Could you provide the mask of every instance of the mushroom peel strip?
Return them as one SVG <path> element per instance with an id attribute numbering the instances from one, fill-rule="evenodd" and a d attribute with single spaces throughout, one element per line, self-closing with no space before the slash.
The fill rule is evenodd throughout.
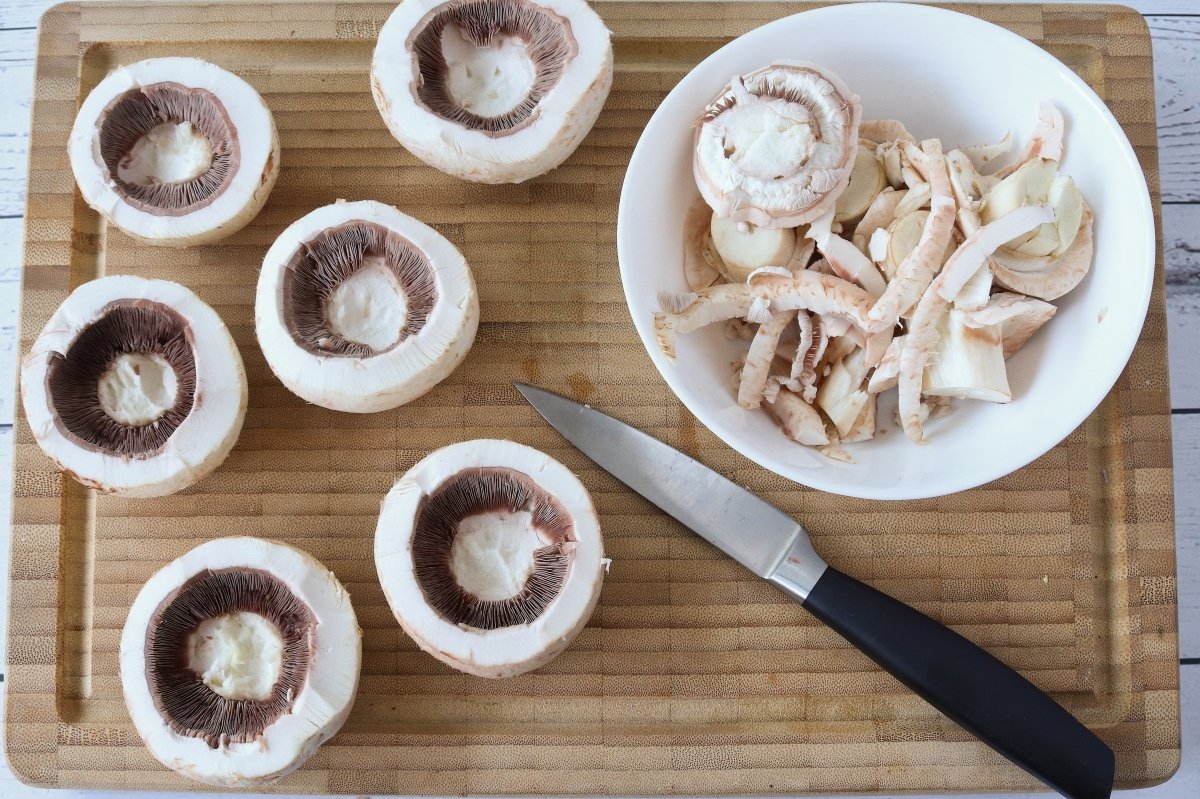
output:
<path id="1" fill-rule="evenodd" d="M 695 179 L 704 198 L 718 215 L 764 227 L 793 227 L 812 220 L 834 206 L 837 197 L 848 184 L 857 149 L 861 104 L 837 77 L 816 66 L 799 62 L 778 62 L 733 79 L 705 109 L 697 124 L 693 164 Z"/>
<path id="2" fill-rule="evenodd" d="M 961 146 L 956 149 L 970 158 L 973 164 L 977 163 L 982 167 L 1010 152 L 1013 146 L 1013 140 L 1011 131 L 1006 131 L 1004 137 L 998 142 L 991 144 L 984 144 Z"/>
<path id="3" fill-rule="evenodd" d="M 815 243 L 816 247 L 825 257 L 836 274 L 844 279 L 862 286 L 874 298 L 881 296 L 886 289 L 886 282 L 874 264 L 856 247 L 849 241 L 832 233 L 833 211 L 831 210 L 812 222 L 806 235 Z"/>
<path id="4" fill-rule="evenodd" d="M 749 348 L 741 375 L 737 401 L 742 408 L 751 409 L 760 407 L 766 387 L 770 369 L 779 340 L 785 329 L 796 317 L 798 311 L 792 310 L 773 313 L 768 320 L 759 326 Z"/>
<path id="5" fill-rule="evenodd" d="M 1061 111 L 1051 103 L 1043 100 L 1039 105 L 1037 122 L 1024 149 L 1014 162 L 992 173 L 997 178 L 1003 178 L 1014 172 L 1028 161 L 1038 158 L 1061 162 L 1063 153 L 1063 141 L 1065 125 Z"/>
<path id="6" fill-rule="evenodd" d="M 996 283 L 1016 292 L 1048 300 L 1057 299 L 1077 286 L 1090 270 L 1094 252 L 1093 225 L 1094 220 L 1090 209 L 1085 203 L 1080 228 L 1069 248 L 1060 256 L 1027 256 L 999 250 L 989 260 Z"/>
<path id="7" fill-rule="evenodd" d="M 1054 219 L 1053 209 L 1049 205 L 1021 206 L 971 233 L 957 249 L 944 266 L 939 292 L 942 298 L 949 302 L 954 300 L 965 285 L 985 263 L 987 259 L 1006 242 Z"/>
<path id="8" fill-rule="evenodd" d="M 757 279 L 754 284 L 727 284 L 684 295 L 659 295 L 661 312 L 655 314 L 655 326 L 659 347 L 668 358 L 675 358 L 675 338 L 712 323 L 746 316 L 756 300 L 765 300 L 773 312 L 792 310 L 808 310 L 819 315 L 830 315 L 843 318 L 864 332 L 868 325 L 867 315 L 872 298 L 861 288 L 840 278 L 805 270 L 789 278 L 767 274 Z"/>
<path id="9" fill-rule="evenodd" d="M 909 324 L 909 331 L 903 338 L 898 377 L 898 410 L 901 424 L 907 437 L 915 443 L 925 443 L 921 417 L 921 399 L 924 371 L 938 338 L 937 328 L 943 315 L 948 311 L 949 305 L 940 295 L 942 276 L 937 276 L 919 301 Z"/>
<path id="10" fill-rule="evenodd" d="M 894 325 L 902 314 L 917 302 L 941 266 L 943 255 L 950 241 L 956 208 L 944 160 L 937 145 L 930 145 L 930 154 L 912 145 L 906 145 L 904 153 L 928 180 L 932 190 L 931 210 L 917 245 L 898 266 L 894 277 L 888 284 L 886 290 L 869 312 L 869 319 L 877 329 Z"/>

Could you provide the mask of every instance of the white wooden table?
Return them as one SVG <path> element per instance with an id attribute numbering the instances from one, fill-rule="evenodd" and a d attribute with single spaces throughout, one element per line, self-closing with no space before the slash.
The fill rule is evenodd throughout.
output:
<path id="1" fill-rule="evenodd" d="M 1176 489 L 1183 731 L 1183 764 L 1176 776 L 1158 788 L 1123 793 L 1128 799 L 1173 799 L 1200 796 L 1200 491 L 1200 360 L 1194 348 L 1200 343 L 1200 0 L 1125 0 L 1145 15 L 1153 35 L 1166 252 Z M 23 221 L 34 53 L 39 14 L 57 0 L 0 0 L 0 665 L 7 640 L 12 424 L 15 412 L 15 368 L 18 352 L 17 317 L 22 256 Z M 51 791 L 29 788 L 16 781 L 4 762 L 0 762 L 0 799 L 117 797 L 111 792 Z"/>

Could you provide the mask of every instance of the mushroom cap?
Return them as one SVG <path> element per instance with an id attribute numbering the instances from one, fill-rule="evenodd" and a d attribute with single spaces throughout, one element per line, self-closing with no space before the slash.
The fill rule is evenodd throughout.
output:
<path id="1" fill-rule="evenodd" d="M 229 331 L 215 311 L 186 287 L 170 281 L 115 275 L 87 282 L 74 290 L 50 318 L 22 362 L 20 381 L 23 404 L 30 427 L 38 444 L 57 465 L 85 485 L 107 492 L 134 497 L 167 496 L 197 481 L 221 464 L 237 441 L 247 406 L 248 390 L 242 359 Z M 88 445 L 60 426 L 47 380 L 52 362 L 65 355 L 80 335 L 118 301 L 151 301 L 176 311 L 189 325 L 196 377 L 193 407 L 158 452 L 130 458 Z"/>
<path id="2" fill-rule="evenodd" d="M 358 686 L 361 658 L 361 633 L 348 593 L 330 570 L 304 552 L 282 543 L 249 537 L 234 537 L 215 539 L 197 547 L 157 571 L 141 589 L 130 610 L 120 638 L 120 674 L 125 700 L 137 731 L 153 755 L 164 764 L 185 776 L 216 786 L 245 787 L 274 780 L 293 771 L 316 751 L 320 744 L 335 734 L 349 715 Z M 315 620 L 308 677 L 289 711 L 267 726 L 256 741 L 228 742 L 214 749 L 202 738 L 180 734 L 170 727 L 157 708 L 148 672 L 146 637 L 156 610 L 191 578 L 204 572 L 238 567 L 266 571 L 284 583 L 311 610 Z"/>
<path id="3" fill-rule="evenodd" d="M 816 65 L 804 62 L 780 61 L 733 79 L 707 106 L 696 127 L 693 172 L 702 195 L 717 214 L 761 227 L 793 227 L 809 222 L 831 209 L 848 183 L 857 151 L 861 104 L 836 75 Z M 761 153 L 752 169 L 729 152 L 728 132 L 749 107 L 760 107 L 764 112 L 796 122 L 790 129 L 815 121 L 818 134 L 792 137 L 784 152 L 770 147 L 779 141 L 768 140 L 760 148 L 756 141 L 753 148 Z M 765 164 L 776 166 L 769 175 L 762 171 Z"/>
<path id="4" fill-rule="evenodd" d="M 479 303 L 472 273 L 459 250 L 434 229 L 388 205 L 374 201 L 339 202 L 316 209 L 292 224 L 278 237 L 265 256 L 257 287 L 255 314 L 257 337 L 271 369 L 290 390 L 309 402 L 340 411 L 366 413 L 393 408 L 415 399 L 449 375 L 461 362 L 472 345 L 479 321 Z M 291 258 L 322 231 L 353 222 L 373 223 L 400 236 L 424 256 L 432 268 L 437 297 L 422 329 L 381 353 L 362 357 L 324 355 L 303 347 L 292 335 L 285 317 L 285 292 Z"/>
<path id="5" fill-rule="evenodd" d="M 610 33 L 599 16 L 582 0 L 519 0 L 524 4 L 546 12 L 565 26 L 574 47 L 557 82 L 539 101 L 529 121 L 510 130 L 493 133 L 471 129 L 437 115 L 417 98 L 416 88 L 424 80 L 411 49 L 414 36 L 438 13 L 463 3 L 459 0 L 407 0 L 397 6 L 380 31 L 371 66 L 371 90 L 377 106 L 392 135 L 414 155 L 435 168 L 466 180 L 490 184 L 523 182 L 555 168 L 571 155 L 589 132 L 605 102 L 612 84 L 613 58 Z"/>
<path id="6" fill-rule="evenodd" d="M 146 243 L 174 246 L 188 246 L 221 240 L 245 226 L 261 209 L 273 188 L 279 169 L 279 141 L 273 117 L 259 93 L 239 77 L 211 63 L 188 57 L 150 58 L 117 68 L 97 85 L 84 100 L 74 122 L 68 144 L 70 162 L 78 188 L 87 204 L 128 234 Z M 239 154 L 233 180 L 209 203 L 185 214 L 167 216 L 136 207 L 114 189 L 114 180 L 99 154 L 99 123 L 114 100 L 127 93 L 164 82 L 209 91 L 219 100 L 237 137 Z"/>
<path id="7" fill-rule="evenodd" d="M 605 569 L 600 524 L 588 491 L 570 470 L 546 454 L 522 444 L 498 440 L 477 440 L 458 443 L 433 452 L 413 467 L 392 487 L 383 503 L 375 535 L 375 560 L 381 584 L 394 615 L 407 633 L 425 651 L 460 670 L 483 677 L 507 677 L 537 668 L 555 657 L 587 623 L 599 597 Z M 575 544 L 571 564 L 556 597 L 533 622 L 485 630 L 453 623 L 442 616 L 430 605 L 416 577 L 412 543 L 424 499 L 453 476 L 465 470 L 478 468 L 505 468 L 528 477 L 539 488 L 554 498 L 572 517 Z"/>

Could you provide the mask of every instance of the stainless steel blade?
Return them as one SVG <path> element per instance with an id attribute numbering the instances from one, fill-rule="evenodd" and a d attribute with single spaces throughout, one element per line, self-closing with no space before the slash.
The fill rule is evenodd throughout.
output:
<path id="1" fill-rule="evenodd" d="M 805 594 L 826 567 L 813 551 L 804 530 L 794 519 L 740 486 L 670 446 L 622 422 L 582 404 L 538 388 L 518 383 L 513 385 L 552 426 L 592 460 L 655 505 L 761 577 L 783 583 L 786 572 L 788 587 Z"/>

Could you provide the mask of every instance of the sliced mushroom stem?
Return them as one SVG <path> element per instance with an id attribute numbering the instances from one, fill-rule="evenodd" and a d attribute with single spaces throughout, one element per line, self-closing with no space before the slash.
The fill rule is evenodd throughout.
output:
<path id="1" fill-rule="evenodd" d="M 922 393 L 928 396 L 955 397 L 1003 403 L 1011 401 L 1012 395 L 1007 379 L 1003 353 L 1002 332 L 999 326 L 971 327 L 964 322 L 964 312 L 952 309 L 947 313 L 942 314 L 938 326 L 938 345 L 925 368 Z"/>
<path id="2" fill-rule="evenodd" d="M 786 389 L 781 389 L 772 401 L 766 406 L 769 413 L 780 425 L 787 436 L 798 443 L 811 446 L 827 445 L 830 439 L 826 433 L 824 423 L 817 411 L 800 397 Z"/>
<path id="3" fill-rule="evenodd" d="M 998 293 L 985 305 L 977 309 L 968 311 L 962 315 L 963 323 L 970 327 L 999 327 L 1003 344 L 1004 358 L 1009 358 L 1023 346 L 1042 325 L 1055 315 L 1056 307 L 1041 300 L 1010 293 Z"/>
<path id="4" fill-rule="evenodd" d="M 833 218 L 832 213 L 828 212 L 811 223 L 806 236 L 813 240 L 817 248 L 828 261 L 835 274 L 862 287 L 874 298 L 878 298 L 886 289 L 886 282 L 874 264 L 854 245 L 840 236 L 834 235 L 830 228 Z"/>

